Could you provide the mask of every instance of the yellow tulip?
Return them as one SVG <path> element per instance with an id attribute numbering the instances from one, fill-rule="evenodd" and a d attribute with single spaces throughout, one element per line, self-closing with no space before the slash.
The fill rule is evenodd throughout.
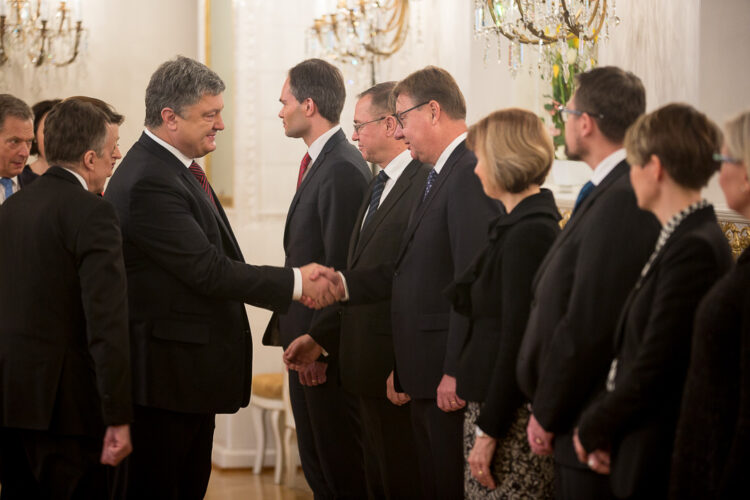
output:
<path id="1" fill-rule="evenodd" d="M 558 77 L 560 69 L 559 65 L 555 64 L 553 67 L 553 77 L 556 78 Z"/>
<path id="2" fill-rule="evenodd" d="M 579 48 L 580 39 L 581 38 L 577 37 L 573 39 L 573 44 L 576 49 Z"/>

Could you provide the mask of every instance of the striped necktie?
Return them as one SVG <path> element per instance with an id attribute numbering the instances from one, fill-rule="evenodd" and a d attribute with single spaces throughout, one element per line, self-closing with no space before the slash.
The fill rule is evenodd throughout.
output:
<path id="1" fill-rule="evenodd" d="M 7 200 L 13 193 L 13 183 L 11 179 L 9 178 L 0 178 L 0 183 L 4 188 L 4 200 Z"/>
<path id="2" fill-rule="evenodd" d="M 191 172 L 202 187 L 208 196 L 210 200 L 215 207 L 217 206 L 215 201 L 209 184 L 206 176 L 202 168 L 194 160 L 189 167 L 190 172 Z"/>
<path id="3" fill-rule="evenodd" d="M 381 170 L 378 175 L 374 184 L 371 196 L 369 208 L 363 223 L 362 230 L 367 226 L 369 222 L 375 214 L 379 206 L 381 197 L 386 183 L 389 177 L 384 170 Z"/>

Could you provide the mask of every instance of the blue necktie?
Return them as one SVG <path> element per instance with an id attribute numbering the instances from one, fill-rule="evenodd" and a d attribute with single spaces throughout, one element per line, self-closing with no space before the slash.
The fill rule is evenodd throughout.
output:
<path id="1" fill-rule="evenodd" d="M 374 184 L 371 196 L 369 207 L 363 223 L 362 229 L 364 229 L 375 214 L 379 206 L 381 197 L 384 190 L 385 184 L 390 177 L 382 169 L 378 175 Z"/>
<path id="2" fill-rule="evenodd" d="M 575 213 L 578 208 L 584 200 L 593 190 L 595 186 L 590 180 L 584 184 L 579 193 L 574 206 L 573 213 Z"/>
<path id="3" fill-rule="evenodd" d="M 438 174 L 434 168 L 430 170 L 427 180 L 424 193 L 422 199 L 422 201 L 424 201 L 428 195 L 436 178 Z"/>
<path id="4" fill-rule="evenodd" d="M 0 183 L 4 188 L 4 199 L 7 200 L 13 193 L 13 183 L 11 179 L 7 178 L 0 178 Z"/>

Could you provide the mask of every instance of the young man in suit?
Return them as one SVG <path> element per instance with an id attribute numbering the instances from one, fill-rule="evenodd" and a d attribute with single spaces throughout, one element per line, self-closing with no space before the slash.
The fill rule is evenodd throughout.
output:
<path id="1" fill-rule="evenodd" d="M 96 105 L 73 98 L 59 104 L 47 115 L 46 149 L 52 168 L 35 183 L 12 197 L 0 209 L 0 227 L 6 236 L 0 238 L 0 260 L 4 267 L 0 288 L 0 409 L 0 480 L 3 498 L 107 498 L 107 470 L 100 464 L 117 465 L 131 450 L 129 427 L 132 417 L 126 286 L 119 225 L 113 207 L 98 196 L 120 155 L 117 145 L 119 125 L 123 118 L 99 100 Z"/>
<path id="2" fill-rule="evenodd" d="M 279 113 L 287 137 L 303 139 L 308 149 L 300 166 L 296 191 L 288 211 L 284 234 L 285 266 L 295 266 L 315 262 L 334 267 L 346 266 L 347 243 L 371 176 L 368 166 L 357 149 L 348 142 L 339 124 L 346 95 L 342 73 L 331 64 L 319 59 L 308 59 L 291 68 L 283 85 L 280 98 L 282 107 Z M 358 498 L 364 495 L 364 474 L 361 466 L 362 450 L 353 425 L 347 417 L 348 408 L 338 377 L 338 361 L 333 357 L 289 371 L 290 399 L 294 415 L 303 472 L 317 498 Z M 264 344 L 287 347 L 295 338 L 308 333 L 317 314 L 299 304 L 293 304 L 286 313 L 273 316 L 264 337 Z"/>
<path id="3" fill-rule="evenodd" d="M 252 340 L 244 303 L 284 311 L 293 299 L 316 294 L 304 278 L 310 271 L 247 265 L 223 209 L 200 166 L 194 161 L 215 149 L 215 135 L 224 128 L 222 117 L 224 82 L 202 63 L 181 56 L 161 65 L 151 77 L 146 93 L 146 130 L 125 157 L 109 185 L 104 197 L 114 205 L 121 220 L 130 306 L 130 333 L 133 365 L 135 420 L 132 433 L 135 452 L 121 469 L 120 486 L 132 498 L 201 498 L 205 493 L 210 473 L 215 413 L 231 413 L 249 404 L 252 369 Z"/>
<path id="4" fill-rule="evenodd" d="M 628 294 L 654 246 L 659 229 L 658 221 L 650 214 L 639 209 L 628 176 L 629 169 L 622 144 L 626 129 L 645 111 L 645 90 L 639 78 L 616 67 L 601 67 L 578 75 L 576 92 L 562 112 L 566 119 L 566 150 L 569 158 L 580 158 L 593 169 L 592 179 L 582 189 L 570 220 L 542 263 L 533 284 L 533 303 L 517 366 L 518 384 L 532 403 L 532 413 L 527 430 L 530 446 L 536 454 L 554 454 L 556 466 L 556 497 L 562 499 L 604 499 L 612 496 L 606 477 L 591 471 L 577 460 L 572 444 L 572 432 L 579 415 L 604 384 L 613 354 L 613 342 L 617 318 Z"/>
<path id="5" fill-rule="evenodd" d="M 376 268 L 344 271 L 340 274 L 318 270 L 335 284 L 335 294 L 354 305 L 392 298 L 391 314 L 395 359 L 395 387 L 411 398 L 411 417 L 419 460 L 420 479 L 425 498 L 463 498 L 463 409 L 466 403 L 457 397 L 455 375 L 459 352 L 467 334 L 468 320 L 454 311 L 443 290 L 463 272 L 486 243 L 489 223 L 501 213 L 501 205 L 487 197 L 474 173 L 477 158 L 466 147 L 466 108 L 464 98 L 453 77 L 443 69 L 430 66 L 409 75 L 394 88 L 397 127 L 395 137 L 405 141 L 413 157 L 423 163 L 433 165 L 417 205 L 412 213 L 396 259 Z"/>
<path id="6" fill-rule="evenodd" d="M 31 109 L 21 100 L 9 94 L 0 94 L 0 206 L 9 197 L 20 189 L 18 175 L 22 172 L 30 153 L 34 138 L 33 125 L 33 115 Z"/>
<path id="7" fill-rule="evenodd" d="M 407 395 L 395 392 L 392 373 L 394 360 L 390 315 L 391 303 L 387 300 L 373 304 L 326 309 L 307 334 L 297 338 L 285 351 L 285 360 L 293 366 L 295 360 L 302 358 L 301 363 L 312 362 L 325 350 L 339 358 L 341 382 L 346 393 L 352 397 L 356 420 L 361 423 L 360 435 L 363 447 L 365 472 L 369 498 L 420 498 L 422 489 L 411 471 L 417 459 Z M 397 82 L 384 82 L 376 85 L 361 93 L 355 107 L 353 141 L 357 142 L 364 159 L 381 167 L 381 171 L 372 182 L 359 210 L 349 242 L 347 269 L 368 268 L 395 260 L 412 210 L 423 191 L 428 169 L 410 155 L 403 141 L 395 138 L 397 123 L 393 115 L 395 107 L 389 96 Z"/>

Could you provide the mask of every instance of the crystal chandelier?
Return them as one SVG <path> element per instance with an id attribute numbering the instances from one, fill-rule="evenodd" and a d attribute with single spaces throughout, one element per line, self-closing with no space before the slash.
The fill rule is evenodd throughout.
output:
<path id="1" fill-rule="evenodd" d="M 583 70 L 596 65 L 597 44 L 601 37 L 608 40 L 610 23 L 617 27 L 620 21 L 616 14 L 615 0 L 475 0 L 475 21 L 474 32 L 476 37 L 484 37 L 486 42 L 485 61 L 494 38 L 496 40 L 498 62 L 505 56 L 510 72 L 514 76 L 521 67 L 528 67 L 531 74 L 535 72 L 544 79 L 551 79 L 554 58 L 561 56 L 569 60 L 574 59 Z M 501 40 L 505 40 L 507 52 L 502 47 Z"/>
<path id="2" fill-rule="evenodd" d="M 370 65 L 371 79 L 375 83 L 375 65 L 377 59 L 390 57 L 403 46 L 408 30 L 409 0 L 339 0 L 336 11 L 317 18 L 307 32 L 307 53 L 357 67 Z"/>
<path id="3" fill-rule="evenodd" d="M 0 67 L 11 60 L 28 60 L 33 67 L 40 67 L 46 64 L 56 66 L 66 66 L 74 62 L 79 54 L 83 33 L 81 0 L 66 1 L 42 0 L 0 0 Z"/>

